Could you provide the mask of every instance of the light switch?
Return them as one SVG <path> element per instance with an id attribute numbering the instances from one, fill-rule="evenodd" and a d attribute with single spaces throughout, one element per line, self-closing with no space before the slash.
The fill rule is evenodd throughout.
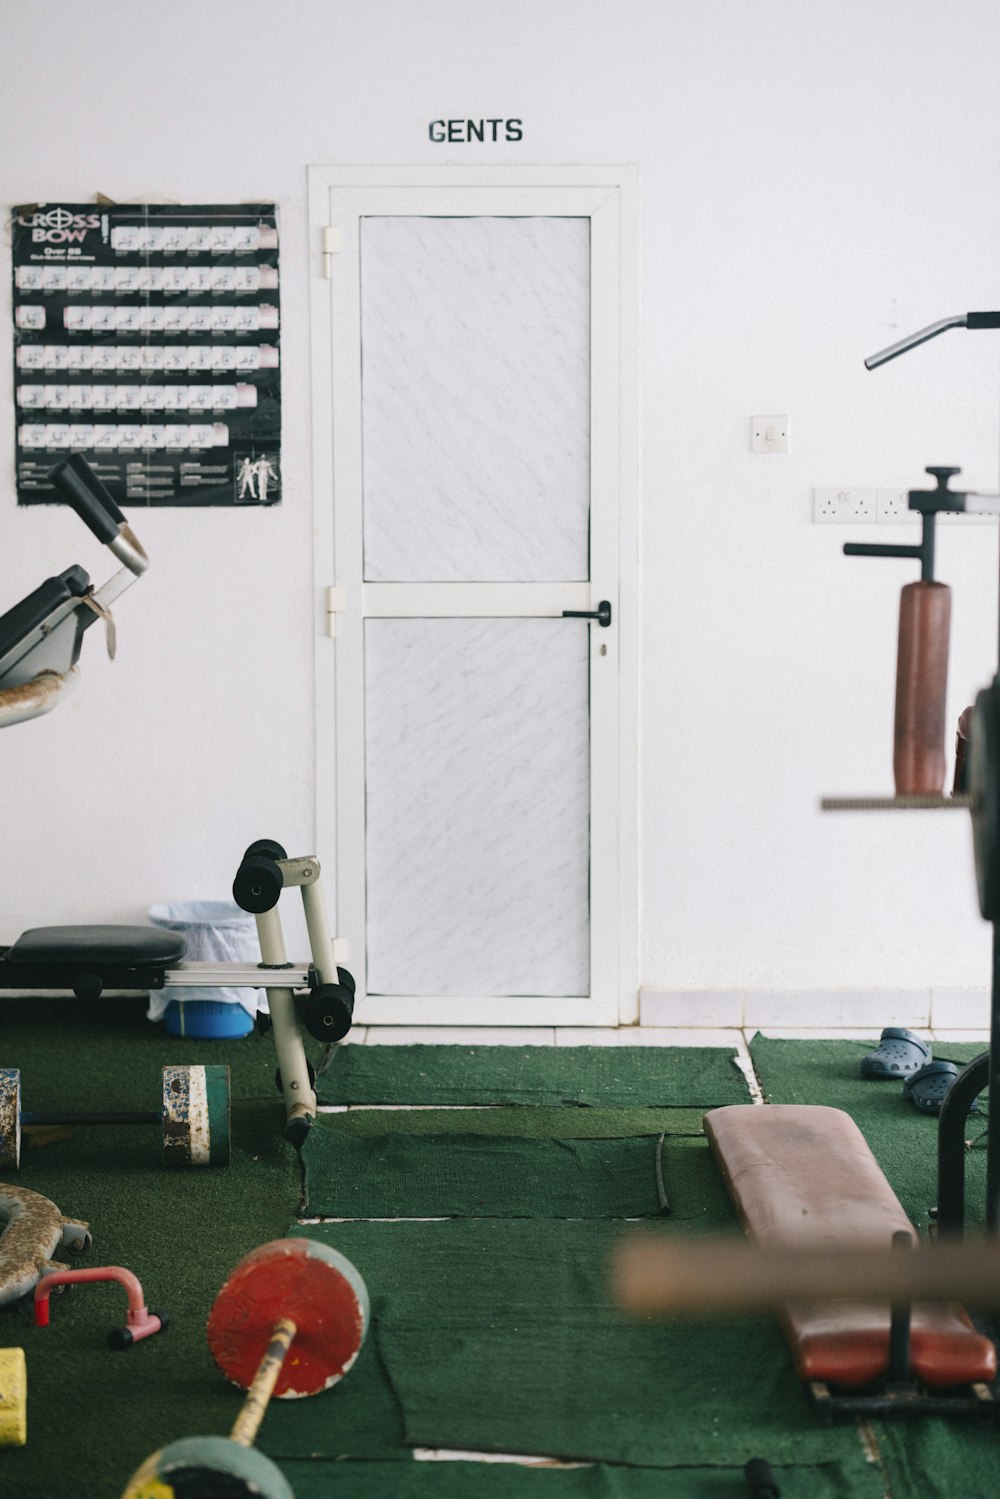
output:
<path id="1" fill-rule="evenodd" d="M 752 444 L 752 451 L 759 453 L 787 453 L 789 424 L 787 415 L 758 415 L 751 418 Z"/>

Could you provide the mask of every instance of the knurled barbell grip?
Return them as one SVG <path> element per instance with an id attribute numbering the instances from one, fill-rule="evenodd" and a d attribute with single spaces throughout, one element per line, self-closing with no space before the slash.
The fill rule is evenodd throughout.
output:
<path id="1" fill-rule="evenodd" d="M 283 1318 L 275 1325 L 270 1340 L 230 1434 L 230 1440 L 247 1448 L 253 1445 L 278 1378 L 297 1330 L 297 1325 L 292 1318 Z"/>

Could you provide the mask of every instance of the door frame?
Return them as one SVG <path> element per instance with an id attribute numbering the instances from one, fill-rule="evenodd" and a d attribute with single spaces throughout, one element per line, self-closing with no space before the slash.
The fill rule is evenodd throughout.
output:
<path id="1" fill-rule="evenodd" d="M 351 409 L 361 393 L 358 370 L 337 351 L 360 348 L 360 307 L 336 304 L 332 290 L 346 225 L 380 199 L 397 212 L 428 213 L 428 190 L 461 189 L 464 210 L 482 214 L 514 212 L 570 212 L 589 217 L 607 252 L 594 265 L 606 278 L 599 301 L 610 310 L 605 327 L 591 326 L 616 367 L 598 371 L 603 384 L 593 392 L 594 411 L 613 432 L 602 470 L 592 472 L 592 483 L 613 485 L 618 491 L 617 585 L 614 591 L 618 663 L 617 704 L 606 704 L 596 720 L 591 749 L 606 774 L 616 761 L 616 806 L 603 810 L 592 802 L 591 855 L 610 871 L 614 917 L 586 997 L 461 999 L 367 995 L 360 983 L 355 1019 L 361 1025 L 617 1026 L 638 1021 L 637 954 L 638 943 L 637 726 L 638 680 L 638 179 L 634 166 L 466 167 L 319 165 L 309 168 L 313 501 L 316 621 L 314 710 L 316 851 L 326 870 L 330 870 L 337 961 L 355 970 L 364 964 L 349 933 L 363 928 L 364 896 L 357 873 L 364 870 L 364 849 L 348 828 L 359 819 L 338 811 L 345 784 L 363 777 L 363 736 L 345 722 L 344 700 L 363 701 L 363 655 L 354 633 L 363 627 L 364 600 L 359 568 L 351 579 L 338 574 L 338 542 L 343 556 L 360 548 L 360 539 L 337 524 L 336 493 L 361 490 L 360 424 L 352 415 L 351 431 L 334 434 L 334 414 Z M 531 596 L 541 587 L 567 594 L 562 607 L 587 608 L 610 592 L 596 578 L 585 584 L 494 584 L 500 614 L 538 614 Z M 412 592 L 428 584 L 378 584 L 384 614 L 395 591 L 402 613 Z M 456 613 L 462 613 L 463 584 L 453 584 Z M 554 193 L 563 201 L 559 210 L 551 206 Z M 338 634 L 344 648 L 337 659 Z"/>

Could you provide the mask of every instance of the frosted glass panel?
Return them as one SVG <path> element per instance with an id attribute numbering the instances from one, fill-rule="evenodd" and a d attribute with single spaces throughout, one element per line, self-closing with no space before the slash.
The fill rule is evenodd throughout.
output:
<path id="1" fill-rule="evenodd" d="M 365 578 L 371 581 L 569 581 L 589 577 L 590 226 L 588 218 L 450 218 L 386 216 L 361 220 L 362 409 Z"/>
<path id="2" fill-rule="evenodd" d="M 589 768 L 588 627 L 559 619 L 369 619 L 365 624 L 368 992 L 381 994 L 502 995 L 586 995 L 589 991 Z"/>

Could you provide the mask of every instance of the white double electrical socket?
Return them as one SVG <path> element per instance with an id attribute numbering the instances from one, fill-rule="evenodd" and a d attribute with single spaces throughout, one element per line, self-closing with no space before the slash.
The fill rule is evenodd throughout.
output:
<path id="1" fill-rule="evenodd" d="M 868 488 L 847 488 L 823 487 L 814 489 L 813 520 L 818 523 L 874 523 L 877 518 L 877 490 Z"/>
<path id="2" fill-rule="evenodd" d="M 901 489 L 820 487 L 813 490 L 813 519 L 814 523 L 897 524 L 919 525 L 921 520 L 920 513 L 909 508 L 907 490 Z M 971 524 L 995 522 L 996 517 L 954 512 L 938 512 L 938 519 L 947 524 Z"/>
<path id="3" fill-rule="evenodd" d="M 876 494 L 876 519 L 878 523 L 909 522 L 919 522 L 919 514 L 908 507 L 908 491 L 895 489 L 877 489 Z"/>

